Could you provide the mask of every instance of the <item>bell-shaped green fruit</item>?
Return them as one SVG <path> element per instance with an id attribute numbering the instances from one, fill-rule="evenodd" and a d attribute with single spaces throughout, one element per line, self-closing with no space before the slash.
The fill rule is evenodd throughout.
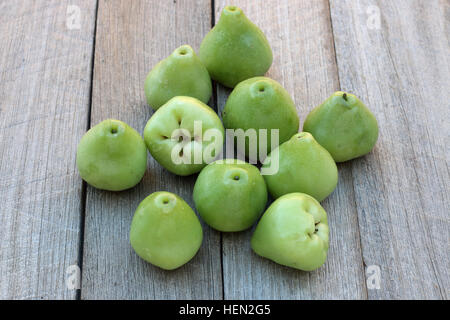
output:
<path id="1" fill-rule="evenodd" d="M 238 141 L 241 136 L 235 134 L 237 147 L 240 152 L 244 152 L 247 157 L 253 160 L 261 147 L 265 148 L 265 155 L 272 150 L 272 129 L 278 130 L 278 140 L 274 148 L 278 145 L 288 140 L 294 134 L 298 132 L 299 124 L 299 120 L 294 103 L 289 94 L 278 82 L 266 77 L 255 77 L 239 83 L 231 93 L 226 103 L 223 113 L 223 120 L 225 128 L 230 129 L 241 129 L 245 131 L 252 129 L 245 139 L 245 150 L 243 150 L 243 144 Z M 260 129 L 266 129 L 267 135 L 261 135 Z M 265 137 L 265 141 L 261 139 L 261 137 Z"/>
<path id="2" fill-rule="evenodd" d="M 223 10 L 220 19 L 210 32 L 206 35 L 201 44 L 199 51 L 199 57 L 208 70 L 211 77 L 215 80 L 226 86 L 231 88 L 240 82 L 251 77 L 260 76 L 264 75 L 271 66 L 273 58 L 270 46 L 263 32 L 247 18 L 241 9 L 235 6 L 226 6 Z"/>
<path id="3" fill-rule="evenodd" d="M 183 45 L 178 48 L 167 58 L 159 62 L 149 73 L 145 82 L 145 92 L 148 104 L 155 110 L 156 110 L 172 98 L 176 96 L 188 96 L 196 98 L 202 102 L 207 103 L 211 96 L 212 92 L 211 80 L 208 71 L 197 56 L 192 48 L 188 45 Z"/>
<path id="4" fill-rule="evenodd" d="M 320 201 L 324 199 L 335 189 L 338 179 L 338 174 L 335 162 L 327 150 L 317 143 L 311 134 L 306 132 L 302 132 L 294 135 L 291 139 L 284 143 L 272 152 L 265 160 L 262 168 L 274 166 L 273 161 L 278 161 L 278 171 L 272 175 L 265 175 L 264 178 L 267 184 L 269 191 L 274 198 L 290 193 L 297 192 L 305 193 Z"/>
<path id="5" fill-rule="evenodd" d="M 316 269 L 323 265 L 326 260 L 329 243 L 329 231 L 326 212 L 316 200 L 308 195 L 300 193 L 292 193 L 283 196 L 272 203 L 272 204 L 263 215 L 256 228 L 251 240 L 252 249 L 259 255 L 282 265 L 306 271 L 311 271 Z"/>
<path id="6" fill-rule="evenodd" d="M 154 113 L 148 122 L 144 130 L 144 138 L 146 145 L 154 159 L 169 171 L 178 175 L 186 176 L 200 171 L 207 163 L 211 163 L 221 152 L 223 147 L 224 133 L 224 128 L 217 114 L 209 107 L 202 102 L 192 97 L 179 96 L 171 99 Z"/>
<path id="7" fill-rule="evenodd" d="M 267 190 L 264 180 L 259 171 L 256 167 L 243 161 L 232 159 L 219 160 L 210 164 L 203 169 L 199 175 L 195 184 L 193 196 L 196 207 L 200 215 L 206 223 L 216 230 L 227 232 L 233 232 L 245 230 L 255 223 L 260 216 L 264 209 L 267 201 Z"/>
<path id="8" fill-rule="evenodd" d="M 155 192 L 150 195 L 141 202 L 138 207 L 133 218 L 130 231 L 130 242 L 133 248 L 140 257 L 148 262 L 163 269 L 170 270 L 175 269 L 183 265 L 193 258 L 201 246 L 203 235 L 202 227 L 195 213 L 183 199 L 173 193 L 167 192 Z"/>
<path id="9" fill-rule="evenodd" d="M 78 146 L 76 161 L 79 172 L 82 178 L 91 185 L 97 188 L 112 191 L 118 191 L 127 189 L 136 185 L 142 178 L 146 170 L 147 158 L 147 151 L 143 140 L 139 133 L 125 123 L 118 120 L 108 119 L 92 127 L 82 138 Z"/>
<path id="10" fill-rule="evenodd" d="M 377 120 L 367 107 L 353 94 L 338 91 L 333 94 L 320 105 L 313 109 L 306 118 L 302 131 L 310 132 L 320 144 L 330 152 L 336 162 L 342 162 L 359 157 L 368 153 L 373 149 L 378 137 L 378 127 Z"/>

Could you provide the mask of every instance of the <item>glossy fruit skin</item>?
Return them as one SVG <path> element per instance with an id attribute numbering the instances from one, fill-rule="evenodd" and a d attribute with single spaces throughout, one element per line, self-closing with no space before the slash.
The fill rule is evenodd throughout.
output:
<path id="1" fill-rule="evenodd" d="M 256 228 L 251 240 L 251 245 L 254 252 L 279 264 L 306 271 L 311 271 L 317 269 L 325 263 L 329 245 L 329 230 L 326 212 L 316 200 L 308 195 L 300 193 L 292 193 L 283 196 L 273 202 L 263 215 Z"/>
<path id="2" fill-rule="evenodd" d="M 362 156 L 368 153 L 373 149 L 378 137 L 378 124 L 376 119 L 370 111 L 355 95 L 339 91 L 333 94 L 320 105 L 313 109 L 307 117 L 303 126 L 303 130 L 311 133 L 320 144 L 330 152 L 336 162 L 342 162 Z"/>
<path id="3" fill-rule="evenodd" d="M 313 197 L 318 201 L 321 201 L 334 191 L 338 181 L 338 173 L 336 164 L 327 150 L 318 144 L 310 133 L 304 132 L 296 134 L 289 140 L 281 145 L 276 149 L 264 160 L 263 167 L 270 166 L 271 157 L 278 155 L 279 163 L 279 167 L 278 172 L 272 175 L 265 175 L 264 178 L 268 187 L 269 191 L 274 198 L 290 193 L 296 192 L 305 193 Z"/>
<path id="4" fill-rule="evenodd" d="M 264 75 L 271 66 L 273 58 L 270 46 L 265 36 L 261 30 L 248 19 L 240 8 L 233 6 L 226 6 L 222 11 L 220 19 L 210 32 L 206 35 L 202 42 L 198 53 L 201 60 L 208 70 L 211 77 L 223 85 L 232 88 L 241 81 L 252 77 Z"/>
<path id="5" fill-rule="evenodd" d="M 146 261 L 163 269 L 172 270 L 177 268 L 183 265 L 193 258 L 201 246 L 203 235 L 202 227 L 195 213 L 183 199 L 173 193 L 167 192 L 155 192 L 148 196 L 139 204 L 132 221 L 130 232 L 130 241 L 131 245 L 137 254 Z"/>
<path id="6" fill-rule="evenodd" d="M 146 170 L 147 160 L 147 152 L 144 141 L 138 132 L 122 121 L 112 119 L 108 119 L 101 122 L 90 129 L 82 138 L 78 146 L 76 161 L 80 176 L 89 184 L 97 188 L 112 191 L 120 191 L 134 187 L 142 178 Z"/>
<path id="7" fill-rule="evenodd" d="M 262 213 L 267 202 L 267 189 L 264 180 L 259 171 L 256 167 L 243 161 L 234 159 L 227 159 L 213 162 L 204 168 L 199 175 L 194 187 L 193 197 L 197 210 L 202 218 L 208 225 L 217 230 L 225 232 L 235 232 L 244 230 L 253 225 Z"/>
<path id="8" fill-rule="evenodd" d="M 239 83 L 231 93 L 226 103 L 223 113 L 223 120 L 225 128 L 230 129 L 242 129 L 245 131 L 249 129 L 267 129 L 267 154 L 272 149 L 271 140 L 271 129 L 279 129 L 279 144 L 285 142 L 294 134 L 299 130 L 299 118 L 293 101 L 288 92 L 276 81 L 266 77 L 255 77 Z M 245 155 L 249 157 L 249 145 L 246 138 Z M 258 153 L 260 143 L 258 135 Z M 244 150 L 239 151 L 244 152 Z"/>
<path id="9" fill-rule="evenodd" d="M 188 96 L 196 98 L 205 103 L 209 102 L 212 92 L 212 86 L 210 77 L 207 70 L 193 50 L 189 45 L 183 45 L 178 48 L 168 57 L 157 64 L 149 73 L 145 81 L 145 92 L 148 104 L 155 110 L 156 110 L 172 98 L 176 96 Z"/>
<path id="10" fill-rule="evenodd" d="M 179 140 L 172 139 L 173 131 L 180 128 L 187 130 L 190 134 L 195 139 L 184 144 L 183 150 L 185 155 L 191 154 L 191 159 L 194 159 L 193 153 L 196 150 L 204 150 L 216 141 L 207 141 L 201 140 L 195 135 L 194 128 L 194 121 L 201 121 L 202 125 L 202 138 L 206 130 L 213 129 L 220 133 L 222 141 L 216 142 L 223 146 L 224 128 L 217 114 L 208 106 L 195 98 L 182 96 L 178 96 L 173 98 L 155 112 L 148 122 L 144 130 L 144 139 L 147 147 L 154 159 L 164 167 L 171 172 L 178 175 L 185 176 L 198 172 L 208 164 L 204 160 L 199 163 L 183 163 L 177 164 L 172 160 L 171 156 L 173 148 L 180 144 Z"/>

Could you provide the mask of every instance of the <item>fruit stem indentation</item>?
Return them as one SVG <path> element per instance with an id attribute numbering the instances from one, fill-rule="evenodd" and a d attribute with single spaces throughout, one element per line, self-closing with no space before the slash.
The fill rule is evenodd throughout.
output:
<path id="1" fill-rule="evenodd" d="M 318 230 L 318 226 L 320 223 L 320 221 L 319 221 L 315 223 L 315 232 L 316 232 L 320 231 Z"/>

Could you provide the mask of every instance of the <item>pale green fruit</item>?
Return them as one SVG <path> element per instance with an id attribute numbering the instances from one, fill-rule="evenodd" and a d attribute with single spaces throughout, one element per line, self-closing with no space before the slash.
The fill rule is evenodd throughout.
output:
<path id="1" fill-rule="evenodd" d="M 232 159 L 219 160 L 210 164 L 203 169 L 199 175 L 195 184 L 194 189 L 193 196 L 196 207 L 200 215 L 206 223 L 216 230 L 227 232 L 232 232 L 245 230 L 255 223 L 260 216 L 264 209 L 267 201 L 267 190 L 264 180 L 259 171 L 256 167 L 243 161 Z"/>
<path id="2" fill-rule="evenodd" d="M 316 269 L 323 265 L 326 260 L 329 243 L 329 230 L 326 213 L 317 200 L 308 195 L 300 193 L 292 193 L 283 196 L 276 200 L 272 204 L 263 215 L 258 224 L 251 240 L 252 249 L 259 255 L 282 265 L 306 271 L 311 271 Z"/>
<path id="3" fill-rule="evenodd" d="M 302 132 L 294 135 L 291 139 L 284 143 L 272 152 L 265 160 L 263 164 L 263 168 L 273 165 L 270 161 L 278 161 L 279 165 L 278 171 L 272 175 L 265 175 L 264 177 L 271 195 L 276 198 L 288 193 L 299 192 L 309 194 L 319 201 L 321 201 L 331 194 L 337 185 L 338 177 L 337 167 L 333 159 L 327 150 L 317 143 L 311 134 L 306 132 Z"/>
<path id="4" fill-rule="evenodd" d="M 183 265 L 193 258 L 201 246 L 203 235 L 202 227 L 195 213 L 183 199 L 173 193 L 167 192 L 155 192 L 150 195 L 141 202 L 138 207 L 133 218 L 130 231 L 130 242 L 133 248 L 140 257 L 150 263 L 163 269 L 170 270 L 175 269 Z"/>
<path id="5" fill-rule="evenodd" d="M 216 113 L 209 107 L 195 98 L 179 96 L 170 100 L 153 114 L 146 126 L 144 130 L 144 139 L 148 149 L 155 160 L 168 170 L 173 173 L 184 176 L 198 172 L 209 163 L 213 161 L 215 157 L 219 155 L 223 148 L 224 130 L 222 123 Z"/>
<path id="6" fill-rule="evenodd" d="M 263 32 L 247 18 L 241 9 L 235 6 L 226 6 L 223 10 L 220 19 L 210 32 L 206 35 L 201 44 L 198 55 L 208 70 L 211 77 L 215 80 L 228 87 L 233 87 L 240 82 L 251 77 L 260 76 L 264 75 L 271 66 L 273 58 L 270 46 Z"/>
<path id="7" fill-rule="evenodd" d="M 253 154 L 255 150 L 259 155 L 260 143 L 259 129 L 267 129 L 267 144 L 262 143 L 262 146 L 267 148 L 266 153 L 270 152 L 272 149 L 271 139 L 272 129 L 278 130 L 279 138 L 278 144 L 285 142 L 297 132 L 299 127 L 299 120 L 294 103 L 289 94 L 278 82 L 266 77 L 256 77 L 243 81 L 237 85 L 230 95 L 226 103 L 223 113 L 223 120 L 225 128 L 230 129 L 242 129 L 246 131 L 249 129 L 255 129 L 257 140 L 256 145 L 246 138 L 245 145 L 245 153 L 247 157 L 254 158 Z M 240 153 L 244 151 L 236 138 L 236 144 Z"/>
<path id="8" fill-rule="evenodd" d="M 146 170 L 147 158 L 147 151 L 143 140 L 139 133 L 125 123 L 118 120 L 108 119 L 92 127 L 82 138 L 78 146 L 76 163 L 81 177 L 88 183 L 97 188 L 112 191 L 118 191 L 127 189 L 136 185 L 142 178 Z"/>
<path id="9" fill-rule="evenodd" d="M 145 82 L 145 92 L 148 104 L 155 110 L 156 110 L 172 98 L 176 96 L 188 96 L 196 98 L 205 103 L 209 102 L 212 92 L 212 88 L 210 76 L 206 68 L 189 45 L 183 45 L 178 48 L 168 57 L 157 64 L 149 73 Z"/>
<path id="10" fill-rule="evenodd" d="M 313 109 L 307 117 L 303 126 L 303 130 L 311 133 L 320 144 L 330 152 L 336 162 L 342 162 L 359 157 L 368 153 L 373 149 L 378 137 L 378 127 L 377 120 L 367 107 L 353 94 L 337 91 L 320 105 Z"/>

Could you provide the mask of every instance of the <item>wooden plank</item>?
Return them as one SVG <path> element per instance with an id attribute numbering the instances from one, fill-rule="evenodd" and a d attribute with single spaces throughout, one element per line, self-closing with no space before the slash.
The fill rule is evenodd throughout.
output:
<path id="1" fill-rule="evenodd" d="M 223 262 L 225 299 L 263 299 L 366 298 L 366 292 L 357 218 L 350 165 L 339 165 L 339 184 L 336 191 L 322 203 L 328 214 L 330 227 L 330 247 L 328 259 L 325 265 L 317 271 L 307 273 L 281 266 L 260 257 L 253 253 L 250 246 L 250 240 L 253 229 L 244 232 L 223 235 Z M 296 1 L 231 1 L 244 10 L 247 16 L 264 31 L 273 49 L 274 62 L 267 75 L 278 81 L 289 91 L 295 102 L 302 122 L 310 110 L 339 88 L 328 5 L 328 1 Z M 223 109 L 229 90 L 219 86 L 218 95 L 218 109 Z M 222 8 L 230 3 L 224 1 L 216 1 L 215 13 L 217 22 Z"/>
<path id="2" fill-rule="evenodd" d="M 369 298 L 418 299 L 448 299 L 450 286 L 449 267 L 449 155 L 448 150 L 450 85 L 448 2 L 444 1 L 358 1 L 339 1 L 331 0 L 331 10 L 341 88 L 359 95 L 376 115 L 380 128 L 380 137 L 373 153 L 352 162 L 352 171 L 365 265 L 378 265 L 381 271 L 380 290 L 369 290 Z M 377 11 L 381 22 L 377 28 Z"/>
<path id="3" fill-rule="evenodd" d="M 48 0 L 44 1 L 0 1 L 0 68 L 0 230 L 0 299 L 74 299 L 77 291 L 66 288 L 67 267 L 78 264 L 80 215 L 81 211 L 82 183 L 76 170 L 75 157 L 77 144 L 86 129 L 90 97 L 91 69 L 95 12 L 95 1 L 73 1 Z"/>
<path id="4" fill-rule="evenodd" d="M 149 156 L 148 171 L 140 184 L 131 190 L 118 193 L 100 191 L 89 187 L 87 196 L 83 268 L 82 299 L 197 299 L 222 298 L 222 284 L 220 258 L 220 234 L 204 226 L 204 241 L 198 254 L 186 265 L 174 271 L 164 271 L 145 262 L 136 255 L 129 244 L 129 229 L 134 212 L 140 201 L 153 192 L 161 190 L 171 191 L 181 196 L 193 207 L 192 192 L 195 177 L 179 177 L 169 173 L 165 170 Z M 92 126 L 107 118 L 115 118 L 125 121 L 141 133 L 151 114 L 150 108 L 146 105 L 144 93 L 144 81 L 148 71 L 160 60 L 166 57 L 177 47 L 186 43 L 191 44 L 195 49 L 199 47 L 201 40 L 211 27 L 211 3 L 205 0 L 189 1 L 103 1 L 99 3 L 93 87 Z"/>

